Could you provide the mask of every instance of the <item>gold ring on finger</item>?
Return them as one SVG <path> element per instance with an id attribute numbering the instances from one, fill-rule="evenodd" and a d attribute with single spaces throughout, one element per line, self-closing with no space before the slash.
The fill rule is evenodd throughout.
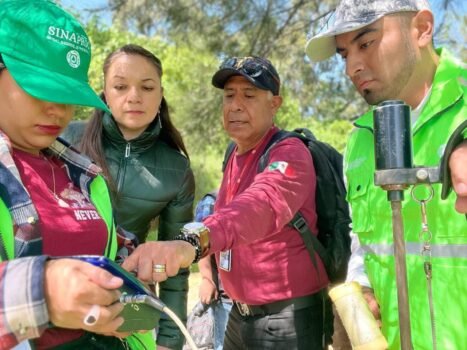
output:
<path id="1" fill-rule="evenodd" d="M 164 264 L 154 264 L 153 267 L 153 271 L 156 273 L 165 273 L 166 271 L 166 265 Z"/>

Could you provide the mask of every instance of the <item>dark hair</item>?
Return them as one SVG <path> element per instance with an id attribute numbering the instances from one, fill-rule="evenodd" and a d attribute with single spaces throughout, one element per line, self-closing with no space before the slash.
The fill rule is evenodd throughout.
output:
<path id="1" fill-rule="evenodd" d="M 115 195 L 116 191 L 116 186 L 110 174 L 105 157 L 102 142 L 103 114 L 103 110 L 95 109 L 86 127 L 80 146 L 81 151 L 95 161 L 103 170 L 104 174 L 107 178 L 111 190 Z M 180 133 L 175 127 L 170 119 L 168 105 L 164 96 L 162 98 L 160 108 L 159 116 L 162 127 L 158 138 L 171 147 L 181 152 L 189 159 L 189 156 Z M 160 78 L 162 78 L 163 72 L 161 61 L 152 53 L 139 45 L 127 44 L 107 55 L 103 67 L 104 81 L 111 65 L 115 57 L 121 54 L 132 55 L 138 55 L 147 59 L 156 69 Z M 104 92 L 99 95 L 103 101 L 106 102 Z"/>

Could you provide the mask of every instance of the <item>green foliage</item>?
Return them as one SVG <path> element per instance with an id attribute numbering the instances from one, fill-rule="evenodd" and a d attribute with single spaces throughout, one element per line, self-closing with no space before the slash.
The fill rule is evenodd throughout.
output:
<path id="1" fill-rule="evenodd" d="M 195 60 L 174 74 L 194 75 L 194 79 L 189 81 L 182 78 L 178 83 L 187 82 L 190 92 L 182 105 L 177 104 L 177 108 L 185 108 L 191 112 L 201 114 L 203 118 L 200 123 L 186 123 L 184 130 L 188 133 L 201 134 L 213 142 L 218 142 L 219 128 L 216 111 L 219 103 L 213 96 L 210 79 L 219 61 L 226 56 L 238 56 L 257 55 L 269 57 L 278 69 L 285 86 L 296 96 L 301 96 L 296 101 L 299 108 L 298 113 L 308 117 L 315 116 L 321 120 L 329 120 L 345 118 L 353 114 L 348 109 L 356 105 L 347 101 L 356 101 L 360 108 L 364 105 L 343 75 L 339 74 L 324 78 L 330 65 L 321 65 L 311 66 L 304 56 L 304 48 L 306 41 L 306 33 L 310 25 L 315 29 L 321 25 L 320 19 L 325 17 L 336 4 L 338 0 L 318 0 L 302 1 L 280 0 L 249 1 L 243 0 L 177 0 L 169 2 L 161 0 L 109 0 L 114 23 L 122 28 L 150 36 L 157 34 L 165 38 L 168 43 L 177 43 L 175 51 L 189 51 L 177 55 L 175 59 L 183 61 L 185 56 L 191 58 L 199 53 L 204 57 L 202 61 Z M 336 100 L 329 100 L 329 91 L 335 92 Z M 195 92 L 199 92 L 194 103 L 189 99 Z"/>
<path id="2" fill-rule="evenodd" d="M 218 149 L 214 149 L 208 145 L 205 145 L 205 148 L 200 152 L 195 154 L 192 158 L 191 164 L 196 180 L 196 202 L 205 194 L 219 188 L 222 176 L 222 166 L 223 154 L 218 153 Z M 225 143 L 224 149 L 227 145 Z"/>
<path id="3" fill-rule="evenodd" d="M 151 37 L 136 34 L 120 29 L 116 26 L 109 28 L 101 24 L 95 17 L 88 24 L 86 29 L 92 43 L 93 51 L 93 58 L 89 75 L 91 84 L 98 92 L 103 90 L 103 75 L 102 68 L 104 61 L 108 54 L 124 44 L 131 43 L 142 45 L 154 53 L 162 60 L 164 69 L 162 82 L 174 124 L 181 131 L 188 148 L 197 185 L 197 198 L 219 186 L 221 177 L 221 166 L 224 150 L 229 140 L 222 127 L 222 91 L 213 87 L 211 83 L 211 77 L 219 65 L 219 61 L 216 57 L 202 49 L 194 47 L 189 43 L 171 44 L 157 36 Z M 301 125 L 300 109 L 298 105 L 299 101 L 284 85 L 283 91 L 284 103 L 277 117 L 279 125 L 286 127 L 290 125 Z M 79 108 L 76 115 L 76 119 L 88 119 L 91 113 L 91 109 Z"/>
<path id="4" fill-rule="evenodd" d="M 143 46 L 160 58 L 163 63 L 164 73 L 162 81 L 165 96 L 168 102 L 172 118 L 177 128 L 181 131 L 188 148 L 197 182 L 197 197 L 208 191 L 218 187 L 221 174 L 219 162 L 222 151 L 219 145 L 227 143 L 227 137 L 223 132 L 221 120 L 221 91 L 212 87 L 210 83 L 210 77 L 218 65 L 217 59 L 203 50 L 194 50 L 189 44 L 179 45 L 169 44 L 157 36 L 149 37 L 132 33 L 121 29 L 116 26 L 110 28 L 103 25 L 96 17 L 88 22 L 86 30 L 90 38 L 93 49 L 93 57 L 89 74 L 90 84 L 98 91 L 103 91 L 103 74 L 102 69 L 104 61 L 108 54 L 125 44 L 131 43 Z M 78 107 L 75 119 L 85 120 L 90 117 L 92 110 L 88 108 Z M 212 123 L 212 115 L 216 115 L 216 123 Z"/>
<path id="5" fill-rule="evenodd" d="M 103 90 L 103 74 L 102 69 L 105 58 L 114 50 L 126 44 L 131 43 L 143 46 L 154 53 L 164 61 L 164 55 L 167 46 L 160 37 L 153 37 L 149 38 L 143 35 L 139 35 L 125 30 L 117 26 L 108 27 L 101 23 L 99 17 L 95 16 L 87 22 L 86 31 L 90 39 L 92 46 L 92 59 L 89 74 L 89 80 L 94 89 L 99 92 Z M 88 119 L 92 111 L 90 108 L 78 107 L 76 114 L 75 119 Z"/>
<path id="6" fill-rule="evenodd" d="M 219 186 L 221 162 L 228 138 L 222 128 L 221 91 L 211 86 L 211 78 L 222 60 L 227 56 L 259 55 L 268 57 L 278 69 L 282 81 L 281 92 L 285 100 L 276 117 L 276 123 L 283 128 L 307 127 L 312 130 L 319 139 L 326 141 L 342 151 L 353 119 L 367 109 L 366 104 L 343 73 L 343 62 L 336 57 L 320 64 L 311 64 L 304 54 L 307 32 L 316 33 L 325 23 L 339 0 L 266 0 L 262 1 L 228 0 L 110 0 L 107 10 L 112 12 L 112 27 L 104 25 L 101 18 L 102 9 L 96 9 L 95 16 L 87 21 L 87 31 L 92 42 L 93 58 L 90 73 L 90 82 L 97 91 L 102 90 L 102 65 L 107 54 L 126 43 L 140 44 L 154 53 L 161 59 L 164 66 L 163 86 L 174 123 L 181 132 L 187 145 L 197 183 L 197 197 Z M 444 14 L 438 23 L 437 42 L 451 46 L 453 51 L 465 59 L 465 23 L 466 19 L 465 12 L 460 11 L 454 0 L 432 0 L 432 4 L 439 6 Z M 76 119 L 87 119 L 90 114 L 90 109 L 78 108 Z"/>

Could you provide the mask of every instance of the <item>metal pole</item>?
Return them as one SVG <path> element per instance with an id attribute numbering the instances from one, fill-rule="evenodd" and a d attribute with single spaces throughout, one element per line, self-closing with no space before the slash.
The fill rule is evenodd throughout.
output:
<path id="1" fill-rule="evenodd" d="M 398 308 L 400 331 L 401 350 L 412 350 L 410 316 L 408 295 L 407 274 L 406 260 L 405 257 L 406 255 L 403 222 L 401 212 L 401 201 L 391 201 L 394 248 L 396 278 L 397 286 Z"/>
<path id="2" fill-rule="evenodd" d="M 391 203 L 396 279 L 401 350 L 412 350 L 408 287 L 403 219 L 401 213 L 401 203 L 404 197 L 404 190 L 408 185 L 406 181 L 398 181 L 394 178 L 385 183 L 376 182 L 378 173 L 389 171 L 402 172 L 413 168 L 413 156 L 411 138 L 410 107 L 402 101 L 384 101 L 375 108 L 373 116 L 375 151 L 375 184 L 380 186 L 388 192 L 388 199 Z"/>

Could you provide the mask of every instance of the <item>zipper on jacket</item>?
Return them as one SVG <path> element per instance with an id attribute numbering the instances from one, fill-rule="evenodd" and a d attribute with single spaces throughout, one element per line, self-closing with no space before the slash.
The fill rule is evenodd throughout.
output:
<path id="1" fill-rule="evenodd" d="M 123 159 L 121 163 L 120 168 L 118 172 L 117 191 L 120 191 L 123 185 L 125 173 L 126 173 L 126 168 L 127 160 L 129 157 L 131 153 L 131 144 L 129 141 L 126 145 Z"/>
<path id="2" fill-rule="evenodd" d="M 128 158 L 130 154 L 131 148 L 131 144 L 129 143 L 127 143 L 125 150 L 125 158 Z"/>

